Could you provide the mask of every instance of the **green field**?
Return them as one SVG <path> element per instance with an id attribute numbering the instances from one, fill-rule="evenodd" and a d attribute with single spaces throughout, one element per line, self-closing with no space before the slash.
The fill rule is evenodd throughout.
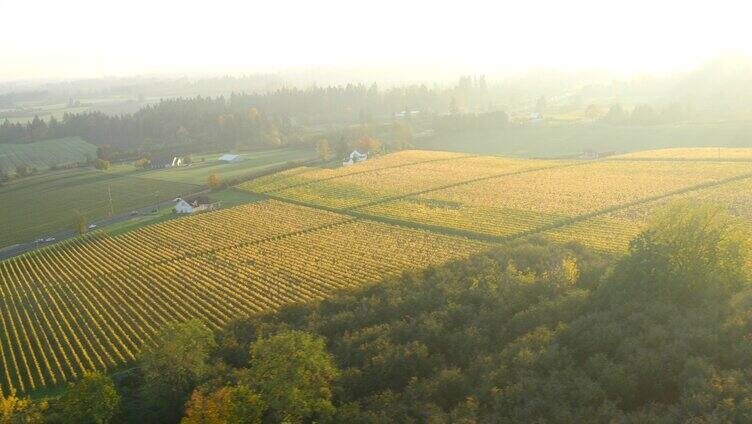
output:
<path id="1" fill-rule="evenodd" d="M 231 179 L 246 176 L 270 167 L 281 165 L 289 161 L 299 161 L 315 158 L 315 153 L 310 149 L 277 149 L 273 150 L 258 151 L 240 154 L 243 160 L 237 163 L 221 163 L 216 160 L 221 154 L 212 154 L 192 156 L 194 163 L 188 166 L 148 171 L 138 173 L 139 177 L 182 183 L 205 185 L 210 175 L 216 174 L 222 179 Z M 135 170 L 131 165 L 117 166 L 118 171 Z"/>
<path id="2" fill-rule="evenodd" d="M 47 170 L 53 165 L 62 165 L 80 162 L 84 162 L 89 158 L 96 157 L 96 147 L 77 137 L 70 137 L 23 144 L 0 144 L 0 172 L 8 174 L 15 174 L 17 165 L 28 164 L 40 170 Z"/>
<path id="3" fill-rule="evenodd" d="M 414 143 L 418 148 L 436 150 L 445 150 L 481 154 L 499 154 L 532 157 L 550 157 L 579 154 L 585 149 L 592 149 L 601 152 L 607 151 L 626 152 L 675 147 L 749 147 L 752 141 L 749 136 L 752 132 L 752 121 L 740 122 L 694 123 L 683 123 L 667 125 L 633 126 L 618 126 L 595 123 L 554 123 L 542 122 L 538 124 L 518 125 L 504 129 L 489 131 L 481 131 L 443 132 L 416 139 Z"/>
<path id="4" fill-rule="evenodd" d="M 0 188 L 0 222 L 2 226 L 0 233 L 0 247 L 27 241 L 72 227 L 72 211 L 76 209 L 85 213 L 90 220 L 103 218 L 109 215 L 109 201 L 108 188 L 112 197 L 112 207 L 115 214 L 121 213 L 152 204 L 158 200 L 165 201 L 181 195 L 199 190 L 199 186 L 187 184 L 84 169 L 75 169 L 39 175 L 21 179 L 12 184 Z"/>
<path id="5" fill-rule="evenodd" d="M 215 161 L 219 154 L 194 156 L 195 163 L 191 166 L 147 171 L 137 170 L 130 164 L 113 165 L 108 173 L 87 169 L 77 169 L 52 172 L 19 179 L 8 185 L 0 188 L 0 204 L 4 205 L 0 212 L 0 248 L 17 243 L 26 242 L 72 227 L 72 210 L 77 209 L 85 213 L 91 221 L 109 216 L 108 188 L 112 195 L 112 205 L 114 214 L 122 213 L 198 191 L 206 185 L 209 175 L 216 174 L 222 179 L 241 177 L 292 161 L 311 159 L 315 154 L 309 149 L 277 149 L 242 154 L 243 161 L 233 164 L 225 164 Z M 234 189 L 211 194 L 212 200 L 222 200 L 224 206 L 233 206 L 258 200 L 258 196 Z M 118 224 L 118 232 L 152 223 L 154 217 L 139 217 L 136 222 Z"/>

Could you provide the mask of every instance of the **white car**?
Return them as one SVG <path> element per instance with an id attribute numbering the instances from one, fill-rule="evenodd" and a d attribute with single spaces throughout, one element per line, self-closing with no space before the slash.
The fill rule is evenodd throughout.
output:
<path id="1" fill-rule="evenodd" d="M 95 224 L 90 224 L 88 227 L 88 229 L 92 229 L 97 228 L 97 225 Z"/>
<path id="2" fill-rule="evenodd" d="M 45 239 L 44 238 L 44 242 L 51 242 L 56 240 L 56 238 L 54 237 L 49 237 Z"/>

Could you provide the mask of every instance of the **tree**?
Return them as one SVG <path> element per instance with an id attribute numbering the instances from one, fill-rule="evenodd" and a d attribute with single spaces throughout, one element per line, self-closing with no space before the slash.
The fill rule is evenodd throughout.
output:
<path id="1" fill-rule="evenodd" d="M 218 175 L 216 174 L 211 174 L 208 178 L 208 184 L 211 189 L 215 190 L 221 187 L 221 181 Z"/>
<path id="2" fill-rule="evenodd" d="M 378 150 L 380 147 L 380 143 L 375 139 L 371 137 L 365 137 L 358 140 L 357 145 L 358 150 L 365 152 L 372 152 Z"/>
<path id="3" fill-rule="evenodd" d="M 78 210 L 73 210 L 73 228 L 76 234 L 80 235 L 85 234 L 88 230 L 88 224 L 86 216 Z"/>
<path id="4" fill-rule="evenodd" d="M 392 136 L 395 149 L 400 150 L 406 149 L 412 147 L 413 136 L 412 129 L 408 123 L 404 122 L 394 122 L 392 125 Z"/>
<path id="5" fill-rule="evenodd" d="M 216 347 L 212 332 L 199 320 L 193 319 L 183 323 L 173 323 L 162 328 L 156 338 L 155 343 L 144 348 L 139 359 L 144 382 L 142 389 L 144 398 L 151 401 L 160 419 L 167 421 L 177 420 L 182 414 L 181 410 L 190 392 L 209 369 L 208 362 L 210 352 Z"/>
<path id="6" fill-rule="evenodd" d="M 27 163 L 23 163 L 25 164 L 21 164 L 16 167 L 16 174 L 20 177 L 22 177 L 30 175 L 34 172 L 34 168 L 29 164 Z"/>
<path id="7" fill-rule="evenodd" d="M 548 104 L 547 100 L 545 96 L 542 96 L 537 99 L 535 108 L 535 112 L 542 113 L 546 112 L 548 108 Z"/>
<path id="8" fill-rule="evenodd" d="M 109 161 L 98 158 L 93 161 L 93 165 L 95 169 L 107 171 L 109 168 Z"/>
<path id="9" fill-rule="evenodd" d="M 324 139 L 321 139 L 317 141 L 316 146 L 316 151 L 319 157 L 322 161 L 327 161 L 329 157 L 329 153 L 330 153 L 328 140 Z"/>
<path id="10" fill-rule="evenodd" d="M 603 118 L 604 121 L 613 124 L 621 124 L 626 122 L 629 116 L 628 113 L 624 110 L 620 104 L 613 104 L 610 108 L 607 114 Z"/>
<path id="11" fill-rule="evenodd" d="M 44 412 L 47 408 L 47 402 L 34 403 L 29 398 L 21 399 L 17 397 L 14 388 L 10 392 L 7 396 L 0 395 L 0 424 L 13 424 L 20 423 L 29 424 L 44 423 Z"/>
<path id="12" fill-rule="evenodd" d="M 139 168 L 145 169 L 146 168 L 150 165 L 150 160 L 146 158 L 141 158 L 133 162 L 134 167 Z"/>
<path id="13" fill-rule="evenodd" d="M 201 390 L 195 390 L 186 406 L 186 414 L 181 421 L 182 424 L 218 424 L 225 423 L 254 424 L 261 423 L 266 406 L 261 397 L 246 386 L 224 387 L 206 396 Z"/>
<path id="14" fill-rule="evenodd" d="M 631 123 L 637 125 L 653 125 L 658 123 L 659 119 L 658 115 L 651 106 L 646 104 L 642 104 L 635 107 L 631 115 Z"/>
<path id="15" fill-rule="evenodd" d="M 82 423 L 103 424 L 111 421 L 118 409 L 120 402 L 120 398 L 113 383 L 108 377 L 96 372 L 86 373 L 81 381 L 70 385 L 62 400 L 65 420 L 71 423 Z"/>
<path id="16" fill-rule="evenodd" d="M 752 248 L 752 236 L 743 222 L 729 214 L 723 207 L 709 203 L 699 203 L 686 200 L 672 202 L 655 213 L 647 229 L 632 242 L 629 255 L 620 266 L 625 282 L 639 292 L 651 297 L 658 297 L 673 302 L 690 303 L 723 297 L 739 290 L 749 278 L 750 253 Z"/>
<path id="17" fill-rule="evenodd" d="M 251 367 L 244 378 L 247 385 L 257 390 L 280 421 L 299 422 L 315 417 L 327 417 L 334 413 L 334 407 L 331 401 L 332 394 L 331 383 L 338 375 L 332 356 L 326 351 L 324 340 L 305 332 L 295 330 L 256 340 L 251 348 Z"/>

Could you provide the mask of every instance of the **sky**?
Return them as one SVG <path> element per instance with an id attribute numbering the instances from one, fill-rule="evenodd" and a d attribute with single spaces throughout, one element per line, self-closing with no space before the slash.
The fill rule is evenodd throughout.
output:
<path id="1" fill-rule="evenodd" d="M 752 27 L 748 23 L 749 11 L 744 1 L 638 0 L 631 1 L 587 0 L 551 1 L 398 1 L 386 0 L 248 1 L 98 0 L 0 0 L 0 80 L 79 78 L 168 73 L 248 73 L 312 67 L 351 67 L 398 68 L 418 65 L 433 69 L 481 72 L 495 70 L 514 72 L 531 68 L 594 69 L 628 73 L 662 73 L 694 67 L 708 59 L 724 55 L 752 55 Z"/>

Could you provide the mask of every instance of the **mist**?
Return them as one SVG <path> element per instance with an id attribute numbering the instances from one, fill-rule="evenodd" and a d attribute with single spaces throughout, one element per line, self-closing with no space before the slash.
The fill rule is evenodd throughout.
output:
<path id="1" fill-rule="evenodd" d="M 510 75 L 541 68 L 567 71 L 595 69 L 620 74 L 669 73 L 697 67 L 707 60 L 721 56 L 750 54 L 752 46 L 742 2 L 732 1 L 686 3 L 677 1 L 654 2 L 641 1 L 617 3 L 590 1 L 497 4 L 478 1 L 454 3 L 384 1 L 377 4 L 340 1 L 306 2 L 237 2 L 222 0 L 210 3 L 136 0 L 125 6 L 119 3 L 76 0 L 67 2 L 6 0 L 0 4 L 0 12 L 6 19 L 0 31 L 1 80 L 92 78 L 141 74 L 241 74 L 327 68 L 364 74 L 387 74 L 394 81 L 441 80 L 465 73 Z"/>

